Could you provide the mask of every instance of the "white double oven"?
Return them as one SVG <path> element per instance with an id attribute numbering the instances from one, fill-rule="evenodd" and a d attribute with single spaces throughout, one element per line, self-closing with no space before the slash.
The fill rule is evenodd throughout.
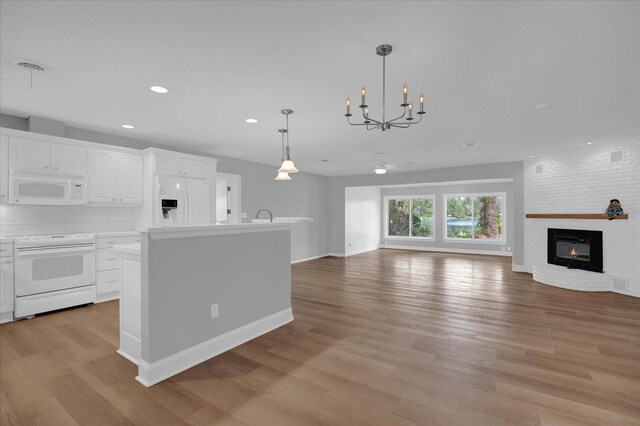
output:
<path id="1" fill-rule="evenodd" d="M 95 279 L 95 236 L 88 234 L 75 234 L 71 235 L 50 235 L 15 238 L 15 317 L 19 318 L 34 315 L 38 313 L 94 302 L 96 298 Z"/>

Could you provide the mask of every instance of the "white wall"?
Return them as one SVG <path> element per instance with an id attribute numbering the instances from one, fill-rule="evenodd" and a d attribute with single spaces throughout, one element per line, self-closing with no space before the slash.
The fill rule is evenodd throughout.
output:
<path id="1" fill-rule="evenodd" d="M 613 197 L 619 199 L 625 212 L 629 214 L 629 220 L 563 220 L 525 219 L 525 265 L 537 281 L 566 288 L 597 291 L 608 290 L 640 296 L 640 262 L 638 262 L 640 250 L 640 140 L 597 143 L 526 161 L 524 169 L 525 213 L 603 213 Z M 598 230 L 603 231 L 604 274 L 578 270 L 570 270 L 564 267 L 547 264 L 547 230 L 551 228 Z M 611 162 L 613 152 L 622 152 L 622 161 Z"/>
<path id="2" fill-rule="evenodd" d="M 381 234 L 380 230 L 381 218 L 381 189 L 378 187 L 346 187 L 345 192 L 345 255 L 347 256 L 377 249 L 379 247 Z"/>

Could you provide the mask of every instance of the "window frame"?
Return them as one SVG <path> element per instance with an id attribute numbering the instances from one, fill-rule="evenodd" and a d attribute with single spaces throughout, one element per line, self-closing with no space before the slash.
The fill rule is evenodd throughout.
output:
<path id="1" fill-rule="evenodd" d="M 386 240 L 422 241 L 436 241 L 436 222 L 437 218 L 436 203 L 436 196 L 432 194 L 430 195 L 391 195 L 383 197 L 384 209 L 383 219 L 384 225 L 384 234 L 383 238 Z M 389 230 L 389 208 L 388 204 L 389 200 L 412 200 L 415 199 L 420 199 L 431 200 L 432 204 L 433 218 L 433 235 L 429 237 L 403 236 L 391 236 L 388 234 Z M 412 229 L 412 225 L 409 228 L 411 235 Z"/>
<path id="2" fill-rule="evenodd" d="M 479 193 L 466 193 L 444 194 L 442 196 L 442 207 L 443 217 L 442 221 L 443 229 L 443 242 L 457 242 L 477 244 L 494 244 L 507 245 L 507 226 L 508 222 L 507 215 L 507 192 L 481 192 Z M 481 197 L 486 197 L 489 196 L 502 196 L 502 238 L 481 239 L 477 238 L 466 238 L 448 237 L 447 220 L 447 198 L 466 197 L 470 198 Z"/>

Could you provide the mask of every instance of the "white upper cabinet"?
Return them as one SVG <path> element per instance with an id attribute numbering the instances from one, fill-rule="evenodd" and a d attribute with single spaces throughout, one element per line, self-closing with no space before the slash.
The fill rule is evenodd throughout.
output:
<path id="1" fill-rule="evenodd" d="M 105 150 L 93 149 L 87 149 L 88 175 L 88 202 L 116 202 L 117 192 L 117 152 Z"/>
<path id="2" fill-rule="evenodd" d="M 118 153 L 117 157 L 118 195 L 119 202 L 130 203 L 141 203 L 143 198 L 142 192 L 143 184 L 143 157 L 139 155 L 123 153 Z"/>
<path id="3" fill-rule="evenodd" d="M 9 167 L 15 168 L 52 171 L 79 174 L 86 174 L 86 148 L 78 146 L 55 143 L 12 136 L 10 139 L 9 150 Z"/>
<path id="4" fill-rule="evenodd" d="M 182 175 L 182 162 L 181 158 L 165 155 L 155 155 L 155 174 L 160 175 Z"/>
<path id="5" fill-rule="evenodd" d="M 211 179 L 211 168 L 212 164 L 204 161 L 193 160 L 187 159 L 182 159 L 182 163 L 183 175 L 189 177 Z"/>
<path id="6" fill-rule="evenodd" d="M 57 144 L 52 144 L 50 149 L 51 157 L 51 169 L 54 171 L 64 172 L 78 174 L 86 174 L 86 148 L 71 145 Z"/>
<path id="7" fill-rule="evenodd" d="M 139 155 L 98 149 L 87 149 L 88 171 L 88 202 L 99 203 L 142 203 L 143 156 Z"/>
<path id="8" fill-rule="evenodd" d="M 10 168 L 17 168 L 43 170 L 49 170 L 50 164 L 51 143 L 30 139 L 15 137 L 11 137 L 10 144 Z"/>
<path id="9" fill-rule="evenodd" d="M 177 156 L 166 155 L 162 154 L 155 154 L 155 175 L 164 175 L 183 176 L 192 178 L 211 179 L 215 174 L 215 164 L 211 162 L 194 160 Z"/>
<path id="10" fill-rule="evenodd" d="M 0 203 L 6 203 L 8 199 L 8 164 L 9 140 L 8 136 L 4 135 L 0 135 Z"/>

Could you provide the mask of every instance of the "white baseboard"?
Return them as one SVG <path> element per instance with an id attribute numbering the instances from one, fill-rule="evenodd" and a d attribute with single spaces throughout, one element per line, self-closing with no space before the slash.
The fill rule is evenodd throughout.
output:
<path id="1" fill-rule="evenodd" d="M 363 249 L 352 252 L 346 253 L 345 252 L 344 257 L 347 257 L 364 253 L 376 250 L 380 248 L 380 246 L 375 246 L 377 247 Z"/>
<path id="2" fill-rule="evenodd" d="M 115 290 L 117 291 L 101 294 L 97 294 L 96 297 L 96 302 L 94 303 L 100 303 L 113 300 L 116 300 L 120 298 L 119 290 Z"/>
<path id="3" fill-rule="evenodd" d="M 11 312 L 0 313 L 0 324 L 4 323 L 11 322 L 14 320 L 14 315 L 13 311 Z"/>
<path id="4" fill-rule="evenodd" d="M 343 253 L 329 253 L 325 256 L 338 257 L 345 257 L 345 254 Z"/>
<path id="5" fill-rule="evenodd" d="M 135 379 L 145 386 L 149 387 L 198 364 L 275 329 L 292 321 L 293 317 L 291 307 L 284 310 L 268 316 L 182 351 L 150 364 L 141 359 L 138 365 L 138 375 Z"/>
<path id="6" fill-rule="evenodd" d="M 625 290 L 615 289 L 611 289 L 610 291 L 621 294 L 631 296 L 640 298 L 640 291 L 634 290 L 628 290 L 630 289 Z"/>
<path id="7" fill-rule="evenodd" d="M 295 260 L 291 261 L 291 264 L 294 264 L 308 261 L 324 257 L 329 256 L 329 254 L 324 254 L 322 255 L 321 255 L 305 258 Z"/>
<path id="8" fill-rule="evenodd" d="M 448 253 L 471 254 L 487 255 L 498 256 L 502 256 L 511 257 L 513 253 L 509 252 L 471 249 L 456 249 L 437 247 L 423 247 L 413 246 L 391 245 L 383 245 L 379 248 L 388 249 L 394 249 L 413 250 L 420 251 L 441 252 Z"/>
<path id="9" fill-rule="evenodd" d="M 532 273 L 532 269 L 526 265 L 524 265 L 512 264 L 512 271 L 517 272 L 521 272 Z"/>

